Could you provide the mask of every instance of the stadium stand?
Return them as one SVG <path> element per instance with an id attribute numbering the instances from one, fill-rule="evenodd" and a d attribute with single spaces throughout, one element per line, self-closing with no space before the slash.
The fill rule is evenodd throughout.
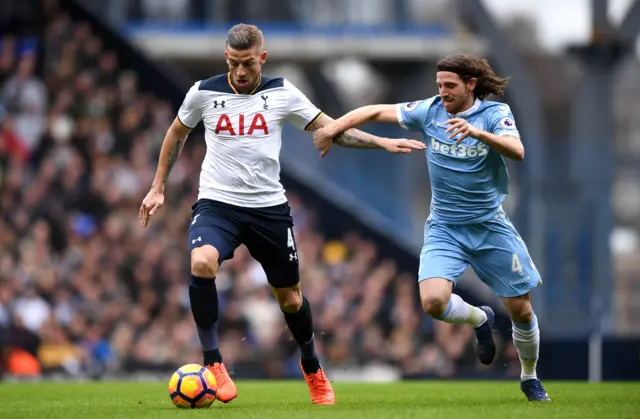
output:
<path id="1" fill-rule="evenodd" d="M 191 139 L 171 175 L 165 208 L 147 230 L 139 227 L 137 210 L 152 178 L 161 142 L 176 110 L 160 93 L 138 88 L 145 75 L 121 68 L 118 54 L 96 35 L 90 25 L 54 8 L 45 10 L 45 36 L 39 43 L 15 32 L 3 34 L 0 66 L 2 110 L 0 140 L 1 191 L 0 200 L 0 225 L 2 249 L 0 253 L 0 327 L 1 369 L 15 376 L 57 373 L 73 376 L 166 371 L 189 362 L 198 362 L 201 356 L 188 305 L 187 287 L 188 253 L 185 233 L 196 194 L 198 171 L 205 147 L 197 136 Z M 288 192 L 296 225 L 304 290 L 313 307 L 320 352 L 328 369 L 356 371 L 364 367 L 385 366 L 402 377 L 497 375 L 519 375 L 519 366 L 511 343 L 500 340 L 501 356 L 492 369 L 480 368 L 473 351 L 472 329 L 433 321 L 421 314 L 417 306 L 414 272 L 401 272 L 393 261 L 381 257 L 374 243 L 356 234 L 347 234 L 340 240 L 327 240 L 317 224 L 318 215 L 294 192 Z M 259 267 L 242 246 L 218 274 L 218 289 L 221 295 L 221 348 L 225 361 L 241 377 L 286 377 L 299 375 L 296 350 Z"/>

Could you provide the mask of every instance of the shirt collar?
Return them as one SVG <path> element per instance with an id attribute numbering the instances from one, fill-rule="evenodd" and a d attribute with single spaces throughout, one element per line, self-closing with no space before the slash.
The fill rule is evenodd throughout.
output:
<path id="1" fill-rule="evenodd" d="M 476 98 L 472 107 L 466 110 L 467 111 L 460 112 L 456 114 L 451 114 L 449 113 L 448 115 L 453 118 L 458 118 L 465 117 L 474 112 L 480 107 L 482 101 L 480 99 Z"/>

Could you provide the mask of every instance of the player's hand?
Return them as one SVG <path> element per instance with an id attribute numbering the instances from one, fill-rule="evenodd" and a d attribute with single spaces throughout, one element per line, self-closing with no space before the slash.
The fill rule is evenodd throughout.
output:
<path id="1" fill-rule="evenodd" d="M 139 217 L 142 227 L 146 227 L 148 224 L 150 216 L 152 216 L 163 206 L 164 202 L 164 196 L 162 192 L 155 189 L 151 189 L 146 196 L 143 201 L 139 211 Z"/>
<path id="2" fill-rule="evenodd" d="M 333 138 L 326 126 L 322 128 L 318 129 L 313 132 L 313 143 L 315 147 L 321 151 L 320 157 L 322 158 L 326 156 L 330 150 L 333 142 Z"/>
<path id="3" fill-rule="evenodd" d="M 478 129 L 474 127 L 467 121 L 461 118 L 456 118 L 445 121 L 445 125 L 451 125 L 445 130 L 445 134 L 451 132 L 453 133 L 447 138 L 452 139 L 459 135 L 461 135 L 456 139 L 456 144 L 460 142 L 467 137 L 476 138 L 477 136 Z"/>
<path id="4" fill-rule="evenodd" d="M 422 150 L 426 149 L 426 145 L 421 141 L 406 139 L 385 139 L 380 142 L 380 146 L 385 150 L 392 153 L 407 154 L 411 153 L 414 150 Z"/>

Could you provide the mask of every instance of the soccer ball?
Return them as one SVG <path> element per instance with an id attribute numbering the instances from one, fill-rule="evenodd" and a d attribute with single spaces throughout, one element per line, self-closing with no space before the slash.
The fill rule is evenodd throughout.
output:
<path id="1" fill-rule="evenodd" d="M 214 375 L 206 368 L 197 364 L 187 364 L 178 369 L 172 376 L 169 382 L 168 390 L 171 399 L 175 406 L 179 408 L 207 408 L 211 406 L 215 400 L 216 396 L 217 386 Z"/>

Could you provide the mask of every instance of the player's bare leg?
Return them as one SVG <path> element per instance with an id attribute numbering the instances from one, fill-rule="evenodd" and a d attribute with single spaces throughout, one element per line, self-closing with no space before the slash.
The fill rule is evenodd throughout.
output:
<path id="1" fill-rule="evenodd" d="M 308 300 L 302 294 L 300 284 L 284 288 L 271 288 L 285 317 L 286 322 L 301 351 L 301 361 L 300 365 L 310 392 L 312 404 L 331 405 L 335 404 L 335 396 L 331 384 L 320 365 L 315 349 L 312 314 Z"/>
<path id="2" fill-rule="evenodd" d="M 530 292 L 519 297 L 503 298 L 503 302 L 512 320 L 512 336 L 514 345 L 518 353 L 521 365 L 521 389 L 529 401 L 551 401 L 547 393 L 537 377 L 536 369 L 539 353 L 539 331 L 536 317 L 531 304 Z"/>
<path id="3" fill-rule="evenodd" d="M 218 320 L 218 299 L 215 280 L 219 265 L 219 254 L 217 249 L 210 245 L 204 245 L 194 249 L 191 254 L 191 270 L 192 274 L 189 289 L 189 294 L 192 312 L 197 328 L 199 338 L 202 346 L 204 358 L 204 365 L 215 375 L 217 386 L 216 399 L 226 403 L 237 397 L 237 390 L 224 365 L 218 346 L 217 336 Z"/>
<path id="4" fill-rule="evenodd" d="M 495 358 L 496 348 L 493 338 L 491 326 L 493 322 L 494 312 L 490 307 L 475 307 L 465 302 L 461 297 L 452 293 L 453 283 L 445 278 L 430 278 L 419 282 L 420 296 L 423 310 L 434 318 L 448 323 L 459 324 L 471 324 L 476 331 L 477 354 L 481 362 L 486 365 L 490 364 Z"/>

